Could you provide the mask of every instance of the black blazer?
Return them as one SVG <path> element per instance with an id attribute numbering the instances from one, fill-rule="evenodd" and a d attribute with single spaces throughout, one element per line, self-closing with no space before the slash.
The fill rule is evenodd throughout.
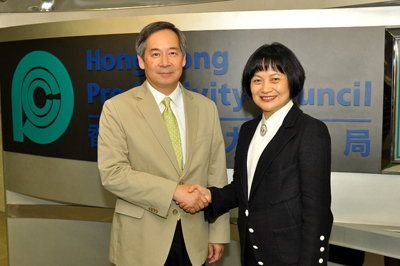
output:
<path id="1" fill-rule="evenodd" d="M 248 199 L 247 170 L 247 159 L 249 146 L 261 117 L 244 123 L 241 128 L 235 155 L 235 162 L 233 179 L 232 183 L 220 189 L 214 187 L 210 188 L 212 195 L 212 203 L 205 211 L 205 216 L 210 221 L 233 208 L 239 207 L 238 225 L 241 248 L 242 265 L 245 265 L 244 254 L 245 245 L 252 247 L 258 264 L 271 266 L 278 265 L 327 265 L 328 249 L 328 244 L 333 218 L 330 208 L 331 198 L 330 180 L 331 150 L 330 136 L 327 128 L 324 123 L 305 114 L 295 105 L 290 110 L 278 131 L 261 155 L 256 168 L 249 197 Z M 251 243 L 244 243 L 247 239 Z"/>

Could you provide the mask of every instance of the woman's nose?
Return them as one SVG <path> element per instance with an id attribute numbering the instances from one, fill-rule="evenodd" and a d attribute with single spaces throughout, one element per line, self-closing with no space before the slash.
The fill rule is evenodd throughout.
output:
<path id="1" fill-rule="evenodd" d="M 272 85 L 270 84 L 264 83 L 261 87 L 260 91 L 263 93 L 267 93 L 271 91 L 272 91 Z"/>

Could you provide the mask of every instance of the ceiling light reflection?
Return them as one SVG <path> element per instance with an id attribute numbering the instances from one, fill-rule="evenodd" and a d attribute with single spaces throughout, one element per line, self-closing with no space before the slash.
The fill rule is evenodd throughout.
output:
<path id="1" fill-rule="evenodd" d="M 41 11 L 51 11 L 53 8 L 55 1 L 56 0 L 44 0 L 41 5 L 40 10 Z"/>

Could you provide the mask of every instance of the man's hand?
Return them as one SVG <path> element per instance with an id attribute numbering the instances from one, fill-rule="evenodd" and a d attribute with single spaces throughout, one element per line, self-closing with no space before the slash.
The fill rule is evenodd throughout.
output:
<path id="1" fill-rule="evenodd" d="M 224 251 L 224 244 L 210 243 L 208 245 L 208 258 L 207 262 L 211 264 L 212 263 L 214 263 L 221 259 L 222 256 Z"/>
<path id="2" fill-rule="evenodd" d="M 177 204 L 185 211 L 193 214 L 208 206 L 209 203 L 211 203 L 211 193 L 208 189 L 196 184 L 194 185 L 188 185 L 188 189 L 187 192 L 191 194 L 194 194 L 199 196 L 201 200 L 201 205 L 200 209 L 198 209 L 184 201 L 176 201 Z"/>
<path id="3" fill-rule="evenodd" d="M 207 196 L 202 194 L 200 190 L 194 189 L 190 190 L 190 189 L 192 185 L 186 184 L 181 184 L 183 185 L 178 185 L 176 189 L 174 194 L 173 199 L 183 210 L 192 214 L 196 213 L 202 209 L 208 206 L 209 202 L 209 200 Z"/>
<path id="4" fill-rule="evenodd" d="M 212 198 L 210 190 L 197 184 L 196 184 L 189 186 L 189 192 L 191 193 L 197 190 L 198 191 L 202 194 L 205 199 L 207 199 L 208 203 L 210 203 L 212 202 Z"/>

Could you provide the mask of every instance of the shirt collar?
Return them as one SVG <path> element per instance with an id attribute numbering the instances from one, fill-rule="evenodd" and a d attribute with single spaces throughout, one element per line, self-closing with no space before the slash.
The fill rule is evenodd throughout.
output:
<path id="1" fill-rule="evenodd" d="M 293 106 L 293 102 L 291 99 L 290 101 L 278 110 L 271 115 L 268 119 L 267 118 L 266 120 L 264 115 L 262 115 L 262 123 L 266 124 L 267 128 L 273 128 L 271 127 L 278 128 L 282 125 L 284 119 L 292 107 Z"/>
<path id="2" fill-rule="evenodd" d="M 178 105 L 180 104 L 180 100 L 182 97 L 182 90 L 179 83 L 178 84 L 175 90 L 168 96 L 167 96 L 160 92 L 156 89 L 148 82 L 146 82 L 147 86 L 154 97 L 156 101 L 157 105 L 160 105 L 162 101 L 165 97 L 169 97 L 170 98 L 172 103 L 176 105 Z"/>

